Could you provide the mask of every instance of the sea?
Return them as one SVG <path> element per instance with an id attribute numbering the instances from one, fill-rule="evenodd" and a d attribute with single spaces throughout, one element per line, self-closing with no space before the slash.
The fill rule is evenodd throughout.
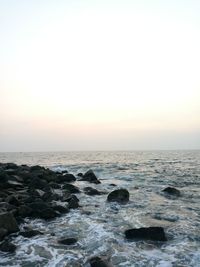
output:
<path id="1" fill-rule="evenodd" d="M 82 267 L 90 267 L 88 259 L 95 256 L 106 257 L 115 267 L 200 267 L 200 151 L 196 150 L 192 151 L 111 151 L 75 152 L 13 153 L 0 153 L 0 162 L 13 162 L 18 164 L 41 165 L 56 171 L 66 170 L 74 175 L 92 169 L 102 183 L 96 185 L 81 181 L 74 182 L 81 190 L 88 185 L 106 193 L 98 196 L 89 196 L 83 193 L 77 194 L 81 207 L 71 211 L 65 215 L 48 222 L 38 219 L 32 220 L 26 219 L 25 224 L 46 234 L 29 238 L 17 236 L 12 241 L 18 246 L 15 254 L 0 253 L 0 266 L 14 267 Z M 131 228 L 148 227 L 150 226 L 162 226 L 165 231 L 168 241 L 164 242 L 140 241 L 126 241 L 124 231 Z M 106 201 L 107 195 L 116 188 L 126 188 L 130 193 L 130 200 L 125 206 L 117 203 L 110 203 Z M 181 197 L 168 197 L 161 191 L 168 186 L 177 188 L 181 193 Z M 57 240 L 64 237 L 74 237 L 79 240 L 74 246 L 58 245 Z M 110 185 L 115 183 L 115 187 Z"/>

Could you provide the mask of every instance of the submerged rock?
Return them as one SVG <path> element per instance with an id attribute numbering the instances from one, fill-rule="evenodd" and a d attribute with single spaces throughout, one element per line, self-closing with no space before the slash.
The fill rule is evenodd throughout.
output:
<path id="1" fill-rule="evenodd" d="M 177 197 L 181 195 L 180 191 L 177 189 L 172 187 L 168 187 L 166 188 L 163 190 L 161 190 L 165 193 L 169 194 L 170 195 L 177 196 Z"/>
<path id="2" fill-rule="evenodd" d="M 164 229 L 161 227 L 146 227 L 148 228 L 130 229 L 125 231 L 125 235 L 127 239 L 132 240 L 144 240 L 161 241 L 167 241 L 167 239 L 165 235 Z"/>
<path id="3" fill-rule="evenodd" d="M 121 204 L 126 204 L 129 200 L 129 194 L 128 190 L 124 189 L 118 189 L 113 191 L 108 195 L 107 200 L 107 201 L 112 202 L 117 202 Z"/>
<path id="4" fill-rule="evenodd" d="M 12 243 L 8 241 L 4 241 L 1 245 L 0 243 L 0 250 L 3 252 L 8 252 L 12 253 L 15 252 L 15 251 L 17 247 Z"/>
<path id="5" fill-rule="evenodd" d="M 8 234 L 18 232 L 19 230 L 19 228 L 16 220 L 12 213 L 6 212 L 2 213 L 0 213 L 0 228 L 3 228 L 7 230 Z"/>
<path id="6" fill-rule="evenodd" d="M 59 245 L 60 244 L 67 245 L 75 245 L 73 244 L 77 243 L 78 240 L 75 238 L 66 238 L 58 240 Z"/>
<path id="7" fill-rule="evenodd" d="M 88 170 L 82 177 L 80 180 L 81 181 L 86 181 L 92 183 L 98 184 L 101 183 L 97 178 L 93 171 L 92 170 Z"/>
<path id="8" fill-rule="evenodd" d="M 33 237 L 37 235 L 42 235 L 43 233 L 37 230 L 25 230 L 27 231 L 20 232 L 20 236 L 21 235 L 24 237 L 29 238 Z"/>
<path id="9" fill-rule="evenodd" d="M 95 189 L 91 187 L 85 187 L 84 190 L 85 194 L 92 196 L 95 195 L 99 195 L 102 193 L 96 189 Z"/>

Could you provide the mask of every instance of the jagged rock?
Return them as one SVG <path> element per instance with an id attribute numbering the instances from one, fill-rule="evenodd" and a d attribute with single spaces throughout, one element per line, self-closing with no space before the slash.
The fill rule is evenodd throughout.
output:
<path id="1" fill-rule="evenodd" d="M 4 212 L 6 213 L 0 213 L 0 228 L 3 228 L 7 230 L 9 234 L 10 233 L 13 233 L 19 231 L 19 230 L 16 219 L 15 218 L 12 213 L 8 212 Z"/>
<path id="2" fill-rule="evenodd" d="M 71 209 L 75 209 L 79 207 L 79 200 L 75 195 L 71 195 L 67 200 L 68 204 L 68 208 Z"/>
<path id="3" fill-rule="evenodd" d="M 167 241 L 167 239 L 165 235 L 164 229 L 161 227 L 146 227 L 148 228 L 130 229 L 125 231 L 125 235 L 127 239 L 132 240 L 144 240 L 161 241 Z"/>
<path id="4" fill-rule="evenodd" d="M 59 245 L 60 244 L 67 245 L 74 245 L 78 240 L 75 238 L 66 238 L 58 240 Z"/>
<path id="5" fill-rule="evenodd" d="M 80 193 L 80 192 L 79 188 L 71 184 L 64 184 L 62 188 L 63 189 L 64 189 L 71 193 Z"/>
<path id="6" fill-rule="evenodd" d="M 129 194 L 128 190 L 124 189 L 118 189 L 113 191 L 108 195 L 107 200 L 107 201 L 112 202 L 117 202 L 121 204 L 126 204 L 129 200 Z"/>
<path id="7" fill-rule="evenodd" d="M 101 192 L 91 187 L 85 187 L 84 190 L 85 194 L 92 196 L 95 195 L 100 195 L 101 193 Z"/>
<path id="8" fill-rule="evenodd" d="M 165 193 L 169 194 L 170 195 L 177 196 L 177 197 L 181 195 L 180 191 L 177 189 L 172 187 L 168 187 L 166 188 L 163 190 L 161 190 Z"/>
<path id="9" fill-rule="evenodd" d="M 98 184 L 101 183 L 97 178 L 93 171 L 91 170 L 88 171 L 84 174 L 80 180 L 81 181 L 86 181 L 92 183 Z"/>

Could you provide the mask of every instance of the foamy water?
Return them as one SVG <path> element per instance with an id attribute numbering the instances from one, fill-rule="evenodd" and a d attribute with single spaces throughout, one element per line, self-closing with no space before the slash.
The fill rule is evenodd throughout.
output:
<path id="1" fill-rule="evenodd" d="M 69 266 L 76 267 L 80 266 L 89 267 L 88 258 L 99 255 L 108 257 L 114 266 L 124 266 L 128 267 L 135 266 L 180 267 L 192 266 L 196 267 L 200 266 L 200 151 L 160 151 L 156 152 L 83 152 L 53 153 L 0 153 L 0 162 L 12 162 L 33 165 L 38 164 L 56 170 L 67 170 L 75 175 L 80 172 L 84 172 L 92 168 L 102 183 L 98 185 L 89 184 L 85 182 L 74 182 L 81 189 L 87 186 L 91 186 L 106 193 L 99 196 L 88 196 L 83 193 L 77 195 L 80 200 L 81 209 L 72 210 L 67 214 L 48 222 L 40 220 L 26 220 L 26 224 L 30 225 L 46 234 L 28 239 L 21 236 L 13 237 L 13 241 L 17 246 L 17 252 L 13 255 L 0 253 L 0 266 L 20 266 L 24 267 L 39 266 L 55 266 L 60 267 Z M 169 240 L 165 243 L 143 242 L 128 242 L 124 237 L 124 231 L 129 228 L 141 227 L 144 226 L 163 226 Z M 107 194 L 118 187 L 128 188 L 130 195 L 130 202 L 125 205 L 106 202 Z M 173 186 L 181 191 L 181 198 L 167 198 L 160 192 L 167 186 Z M 75 237 L 79 240 L 74 246 L 65 246 L 58 244 L 57 240 L 64 237 Z M 117 187 L 110 186 L 111 183 L 115 183 Z"/>

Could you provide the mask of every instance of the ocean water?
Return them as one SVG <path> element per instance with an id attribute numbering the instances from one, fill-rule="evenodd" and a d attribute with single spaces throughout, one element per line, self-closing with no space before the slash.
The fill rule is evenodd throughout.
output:
<path id="1" fill-rule="evenodd" d="M 0 266 L 40 267 L 44 266 L 61 267 L 89 267 L 88 259 L 93 256 L 104 256 L 110 259 L 113 266 L 138 267 L 196 267 L 200 266 L 200 151 L 152 151 L 122 152 L 78 152 L 34 153 L 0 153 L 0 162 L 14 162 L 18 164 L 41 165 L 56 170 L 67 170 L 75 175 L 92 168 L 102 183 L 98 185 L 78 181 L 74 183 L 81 189 L 86 186 L 91 186 L 106 193 L 99 196 L 88 196 L 83 193 L 77 195 L 80 200 L 80 208 L 49 222 L 45 222 L 41 220 L 26 220 L 26 224 L 44 232 L 46 234 L 28 239 L 21 236 L 16 237 L 12 240 L 17 246 L 17 252 L 13 255 L 0 253 Z M 144 226 L 164 226 L 168 241 L 164 243 L 145 241 L 131 242 L 124 239 L 124 230 Z M 117 188 L 127 188 L 130 193 L 130 202 L 125 205 L 106 202 L 107 194 Z M 173 186 L 181 191 L 181 198 L 166 198 L 161 191 L 168 186 Z M 78 237 L 78 243 L 69 247 L 58 245 L 57 241 L 60 237 Z M 111 182 L 117 185 L 117 187 L 110 186 Z"/>

